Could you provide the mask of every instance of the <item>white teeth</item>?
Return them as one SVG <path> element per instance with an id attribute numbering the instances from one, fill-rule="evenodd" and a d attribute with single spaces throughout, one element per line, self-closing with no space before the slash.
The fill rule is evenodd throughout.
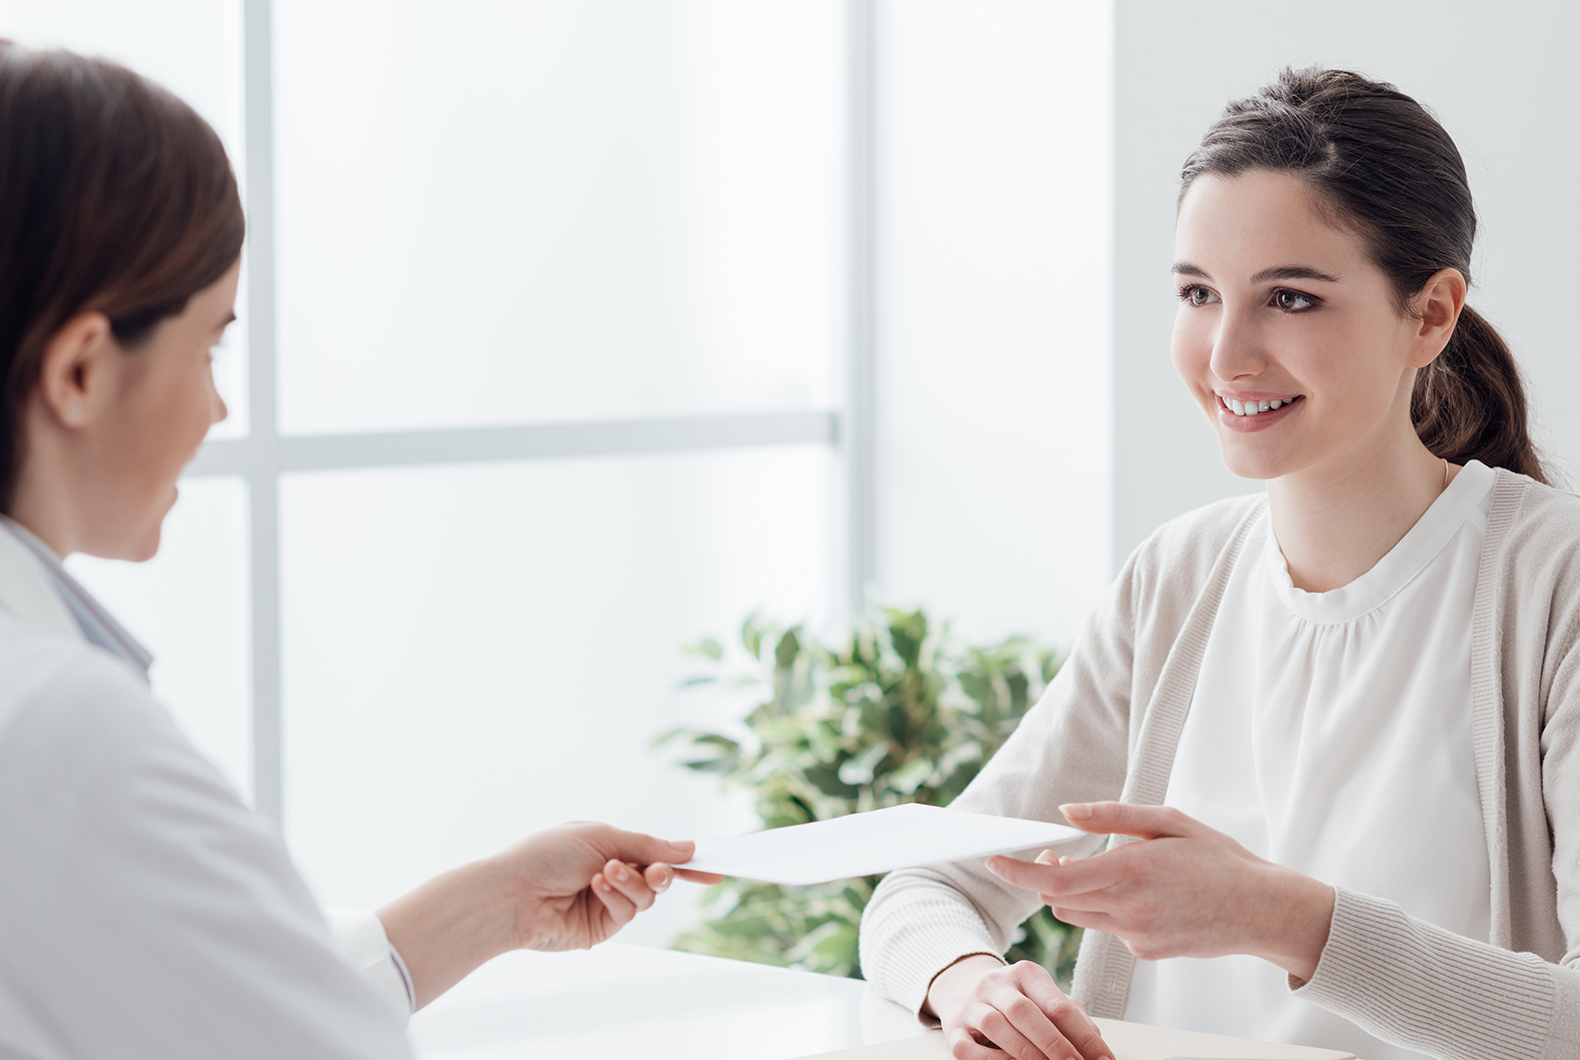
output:
<path id="1" fill-rule="evenodd" d="M 1220 398 L 1224 407 L 1236 414 L 1242 416 L 1252 416 L 1278 409 L 1291 403 L 1294 399 L 1281 399 L 1262 401 L 1241 401 L 1225 398 Z"/>

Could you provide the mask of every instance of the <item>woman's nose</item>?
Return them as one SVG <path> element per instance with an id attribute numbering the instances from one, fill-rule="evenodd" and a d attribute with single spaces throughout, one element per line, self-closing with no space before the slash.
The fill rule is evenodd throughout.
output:
<path id="1" fill-rule="evenodd" d="M 1249 314 L 1234 311 L 1226 307 L 1219 317 L 1216 331 L 1214 335 L 1210 367 L 1217 378 L 1226 382 L 1260 373 L 1266 365 L 1265 353 L 1258 330 Z"/>

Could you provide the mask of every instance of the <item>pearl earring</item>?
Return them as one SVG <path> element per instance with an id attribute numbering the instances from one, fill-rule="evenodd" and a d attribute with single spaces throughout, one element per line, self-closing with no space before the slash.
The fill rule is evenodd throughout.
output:
<path id="1" fill-rule="evenodd" d="M 78 402 L 74 402 L 70 405 L 69 412 L 69 417 L 74 421 L 81 418 L 83 411 L 82 405 Z"/>

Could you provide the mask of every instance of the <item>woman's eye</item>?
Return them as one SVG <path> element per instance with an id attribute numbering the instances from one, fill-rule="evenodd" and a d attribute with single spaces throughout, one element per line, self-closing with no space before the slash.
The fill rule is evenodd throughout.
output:
<path id="1" fill-rule="evenodd" d="M 1294 291 L 1280 289 L 1274 292 L 1274 303 L 1279 309 L 1290 312 L 1296 312 L 1311 308 L 1315 303 L 1311 297 Z"/>
<path id="2" fill-rule="evenodd" d="M 1206 288 L 1198 285 L 1189 285 L 1181 288 L 1179 293 L 1181 300 L 1195 307 L 1205 306 L 1215 300 L 1213 293 Z"/>

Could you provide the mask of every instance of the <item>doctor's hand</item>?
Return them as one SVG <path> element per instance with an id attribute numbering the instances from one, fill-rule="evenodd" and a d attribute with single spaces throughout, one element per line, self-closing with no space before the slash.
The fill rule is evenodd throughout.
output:
<path id="1" fill-rule="evenodd" d="M 718 882 L 721 877 L 671 867 L 690 859 L 695 849 L 690 841 L 673 843 L 638 833 L 626 832 L 604 824 L 575 822 L 535 834 L 496 856 L 508 878 L 506 886 L 514 905 L 513 949 L 562 950 L 590 947 L 608 939 L 667 890 L 676 877 L 704 883 Z"/>
<path id="2" fill-rule="evenodd" d="M 692 858 L 691 842 L 674 843 L 602 824 L 578 822 L 536 833 L 497 854 L 444 873 L 377 911 L 387 936 L 410 972 L 417 1009 L 423 1007 L 487 960 L 514 949 L 561 950 L 590 947 L 608 939 L 666 890 L 676 877 L 702 882 L 717 882 L 721 877 L 672 867 Z"/>
<path id="3" fill-rule="evenodd" d="M 1034 863 L 996 856 L 986 866 L 1009 884 L 1036 892 L 1063 922 L 1114 934 L 1141 960 L 1247 954 L 1267 959 L 1302 981 L 1311 979 L 1327 940 L 1335 899 L 1333 887 L 1251 854 L 1236 841 L 1173 808 L 1102 802 L 1061 806 L 1071 825 L 1092 833 L 1129 835 L 1142 839 L 1078 861 L 1044 852 Z"/>
<path id="4" fill-rule="evenodd" d="M 1079 1001 L 1066 997 L 1045 968 L 1027 960 L 1007 967 L 993 957 L 980 954 L 963 958 L 937 974 L 928 989 L 925 1006 L 939 1018 L 953 1057 L 957 1060 L 1049 1060 L 1112 1060 L 1113 1055 Z"/>

